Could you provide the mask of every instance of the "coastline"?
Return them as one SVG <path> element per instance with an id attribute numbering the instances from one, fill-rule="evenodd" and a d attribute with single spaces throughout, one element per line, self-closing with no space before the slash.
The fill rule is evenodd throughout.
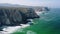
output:
<path id="1" fill-rule="evenodd" d="M 5 31 L 0 31 L 1 34 L 10 34 L 14 32 L 18 29 L 25 28 L 31 25 L 27 24 L 20 24 L 23 26 L 16 26 L 14 27 L 12 26 L 13 27 L 9 26 L 9 27 L 2 29 Z"/>

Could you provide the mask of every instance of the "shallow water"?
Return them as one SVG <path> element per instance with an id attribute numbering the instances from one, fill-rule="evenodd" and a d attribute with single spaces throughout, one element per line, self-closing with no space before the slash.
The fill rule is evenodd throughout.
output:
<path id="1" fill-rule="evenodd" d="M 33 21 L 35 24 L 23 29 L 22 32 L 15 32 L 12 34 L 60 34 L 60 8 L 51 8 L 49 12 L 44 14 L 45 13 L 41 14 L 40 15 L 41 18 L 37 19 L 33 19 L 35 20 Z"/>

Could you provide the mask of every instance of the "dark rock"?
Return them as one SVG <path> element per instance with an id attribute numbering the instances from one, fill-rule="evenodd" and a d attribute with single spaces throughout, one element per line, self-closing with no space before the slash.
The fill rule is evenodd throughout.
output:
<path id="1" fill-rule="evenodd" d="M 45 7 L 46 12 L 47 11 L 50 11 L 48 7 Z"/>
<path id="2" fill-rule="evenodd" d="M 0 27 L 5 26 L 17 26 L 21 24 L 25 24 L 29 22 L 29 21 L 26 20 L 29 19 L 39 18 L 39 17 L 32 8 L 16 8 L 8 7 L 10 8 L 4 7 L 6 8 L 0 8 Z"/>
<path id="3" fill-rule="evenodd" d="M 48 12 L 49 10 L 49 9 L 45 7 L 41 8 L 43 7 L 38 6 L 40 7 L 34 6 L 25 6 L 15 5 L 7 4 L 3 5 L 5 4 L 0 4 L 0 27 L 2 31 L 3 27 L 2 29 L 1 27 L 4 26 L 19 26 L 21 24 L 27 24 L 28 22 L 32 22 L 30 20 L 28 21 L 27 19 L 31 19 L 40 18 L 40 16 L 36 14 L 35 10 L 36 11 L 41 12 L 39 11 L 44 11 L 44 9 L 43 8 L 45 8 Z M 30 23 L 31 26 L 33 23 Z"/>

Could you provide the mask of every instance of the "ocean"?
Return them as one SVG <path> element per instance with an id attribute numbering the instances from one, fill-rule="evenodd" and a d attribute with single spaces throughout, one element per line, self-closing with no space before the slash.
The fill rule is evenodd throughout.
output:
<path id="1" fill-rule="evenodd" d="M 34 19 L 33 21 L 34 23 L 35 24 L 28 27 L 21 29 L 19 29 L 15 32 L 12 34 L 60 34 L 60 8 L 50 8 L 50 11 L 49 11 L 45 13 L 40 14 L 40 18 Z"/>

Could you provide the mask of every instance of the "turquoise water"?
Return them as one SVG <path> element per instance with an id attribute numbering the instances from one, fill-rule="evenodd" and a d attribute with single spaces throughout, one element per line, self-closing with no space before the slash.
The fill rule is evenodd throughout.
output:
<path id="1" fill-rule="evenodd" d="M 20 33 L 17 29 L 16 33 L 15 31 L 14 34 L 60 34 L 60 8 L 51 8 L 49 12 L 44 14 L 40 14 L 40 18 L 38 19 L 34 19 L 34 23 L 36 24 L 29 26 L 31 27 L 23 28 L 25 29 L 20 29 L 21 32 Z"/>

